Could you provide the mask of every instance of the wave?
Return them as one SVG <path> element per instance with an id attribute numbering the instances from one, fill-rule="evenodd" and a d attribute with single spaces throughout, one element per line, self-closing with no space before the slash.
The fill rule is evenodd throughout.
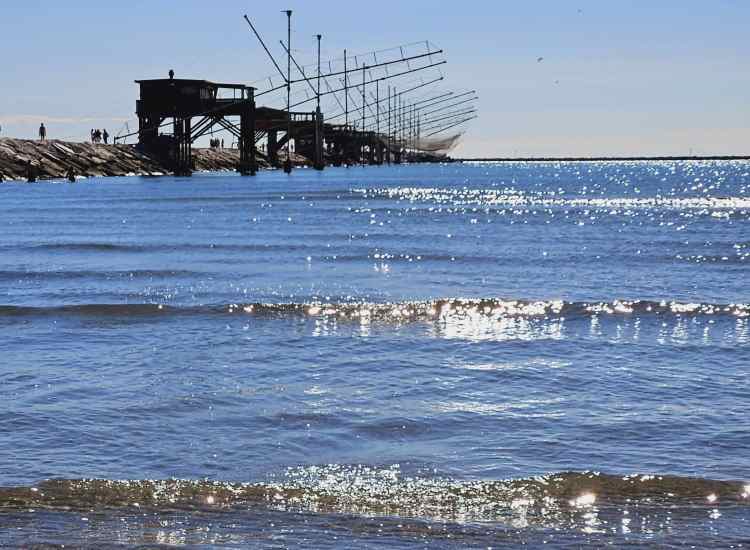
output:
<path id="1" fill-rule="evenodd" d="M 349 196 L 350 189 L 343 187 L 338 189 L 329 188 L 324 190 L 316 189 L 303 192 L 283 191 L 279 193 L 253 192 L 252 194 L 236 195 L 171 196 L 111 198 L 91 201 L 96 204 L 107 205 L 120 203 L 129 204 L 160 204 L 223 203 L 232 204 L 245 203 L 256 205 L 260 203 L 281 204 L 300 201 L 309 202 L 319 202 L 323 200 L 340 200 L 341 196 Z"/>
<path id="2" fill-rule="evenodd" d="M 275 510 L 446 519 L 460 518 L 464 521 L 498 521 L 522 512 L 526 519 L 541 518 L 618 504 L 672 507 L 678 505 L 729 506 L 750 506 L 750 485 L 742 482 L 658 475 L 632 475 L 620 476 L 588 472 L 580 473 L 568 472 L 514 480 L 459 481 L 443 478 L 405 477 L 397 466 L 385 468 L 329 465 L 292 469 L 274 483 L 231 483 L 214 481 L 168 480 L 108 480 L 104 479 L 48 480 L 32 487 L 0 488 L 0 513 L 4 510 L 38 508 L 74 510 L 133 507 L 158 510 L 174 510 L 235 509 L 245 507 L 267 506 Z"/>
<path id="3" fill-rule="evenodd" d="M 25 317 L 74 315 L 83 316 L 102 316 L 121 317 L 161 315 L 170 313 L 174 314 L 182 312 L 188 314 L 202 308 L 179 308 L 156 304 L 82 304 L 80 305 L 70 305 L 46 307 L 36 307 L 0 305 L 0 317 Z"/>
<path id="4" fill-rule="evenodd" d="M 180 251 L 218 251 L 241 252 L 271 252 L 290 251 L 288 252 L 317 250 L 328 252 L 328 248 L 319 245 L 299 244 L 229 244 L 195 243 L 155 244 L 109 243 L 94 242 L 71 242 L 67 243 L 56 243 L 1 245 L 0 249 L 14 251 L 78 252 L 101 252 L 138 253 Z M 330 234 L 325 237 L 330 238 Z"/>
<path id="5" fill-rule="evenodd" d="M 89 304 L 43 307 L 0 305 L 0 317 L 75 315 L 124 317 L 135 316 L 192 315 L 248 315 L 258 317 L 286 317 L 290 316 L 335 319 L 343 321 L 404 323 L 409 322 L 437 322 L 464 319 L 500 320 L 510 318 L 551 319 L 603 316 L 681 316 L 695 317 L 700 316 L 750 318 L 750 304 L 717 304 L 638 300 L 634 301 L 616 300 L 609 302 L 582 302 L 506 300 L 492 298 L 480 299 L 452 299 L 388 303 L 356 302 L 330 303 L 317 302 L 301 303 L 260 303 L 194 306 L 177 306 L 151 303 L 133 304 Z"/>
<path id="6" fill-rule="evenodd" d="M 463 206 L 488 207 L 519 207 L 593 209 L 623 210 L 638 209 L 657 209 L 743 211 L 750 209 L 750 197 L 742 196 L 723 196 L 717 197 L 660 195 L 652 197 L 578 197 L 564 196 L 550 192 L 526 193 L 513 188 L 497 189 L 454 189 L 438 188 L 398 187 L 396 188 L 362 188 L 353 190 L 365 199 L 376 200 L 381 199 L 406 201 L 410 203 L 418 203 L 422 202 L 448 205 L 453 208 Z"/>
<path id="7" fill-rule="evenodd" d="M 50 243 L 31 245 L 27 247 L 20 246 L 19 248 L 24 248 L 33 250 L 56 251 L 79 252 L 138 252 L 143 251 L 143 247 L 134 245 L 107 243 L 85 242 L 83 243 Z"/>
<path id="8" fill-rule="evenodd" d="M 197 277 L 203 275 L 196 272 L 184 270 L 135 270 L 113 271 L 79 270 L 44 271 L 4 270 L 0 270 L 0 281 L 41 280 L 66 280 L 89 279 L 144 279 L 178 277 Z"/>

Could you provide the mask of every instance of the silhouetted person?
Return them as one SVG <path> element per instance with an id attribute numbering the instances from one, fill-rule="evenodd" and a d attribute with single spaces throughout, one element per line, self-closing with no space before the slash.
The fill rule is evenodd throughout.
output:
<path id="1" fill-rule="evenodd" d="M 95 133 L 94 129 L 91 129 L 90 133 L 91 139 L 91 140 L 92 145 L 95 141 Z"/>
<path id="2" fill-rule="evenodd" d="M 36 182 L 36 171 L 34 166 L 32 165 L 31 160 L 28 160 L 26 164 L 26 171 L 27 181 L 30 183 Z"/>
<path id="3" fill-rule="evenodd" d="M 224 139 L 221 139 L 221 149 L 224 149 Z"/>
<path id="4" fill-rule="evenodd" d="M 46 139 L 46 129 L 44 125 L 44 123 L 41 123 L 39 130 L 39 135 L 40 141 L 45 141 Z"/>
<path id="5" fill-rule="evenodd" d="M 103 129 L 103 134 L 102 132 L 104 142 L 105 144 L 109 144 L 108 143 L 109 134 L 106 129 L 107 128 Z"/>
<path id="6" fill-rule="evenodd" d="M 173 80 L 175 75 L 174 71 L 170 69 L 169 74 L 170 81 L 171 80 Z"/>
<path id="7" fill-rule="evenodd" d="M 75 173 L 72 167 L 70 167 L 67 172 L 66 177 L 69 182 L 75 182 L 76 180 Z"/>

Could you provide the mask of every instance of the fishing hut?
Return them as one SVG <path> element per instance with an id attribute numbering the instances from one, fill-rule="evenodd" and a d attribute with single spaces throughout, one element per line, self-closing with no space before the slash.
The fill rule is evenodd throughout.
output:
<path id="1" fill-rule="evenodd" d="M 160 159 L 178 175 L 189 176 L 192 172 L 192 143 L 218 126 L 232 133 L 237 140 L 240 156 L 239 171 L 245 175 L 254 175 L 257 170 L 255 150 L 257 114 L 254 96 L 254 88 L 241 84 L 214 83 L 206 80 L 175 79 L 171 70 L 169 79 L 136 80 L 140 87 L 140 97 L 136 107 L 139 123 L 138 137 L 140 147 L 146 152 Z M 239 123 L 234 122 L 228 117 L 239 117 Z"/>
<path id="2" fill-rule="evenodd" d="M 255 88 L 241 84 L 214 83 L 206 80 L 186 79 L 175 79 L 170 71 L 170 79 L 136 80 L 141 90 L 136 107 L 139 123 L 139 146 L 147 153 L 159 159 L 178 175 L 189 176 L 192 171 L 192 145 L 197 139 L 218 129 L 228 131 L 236 138 L 240 152 L 240 163 L 238 169 L 243 175 L 254 175 L 257 170 L 257 142 L 266 138 L 268 159 L 274 165 L 279 165 L 279 151 L 293 138 L 299 154 L 310 159 L 323 159 L 323 115 L 318 111 L 289 113 L 285 110 L 255 106 Z"/>

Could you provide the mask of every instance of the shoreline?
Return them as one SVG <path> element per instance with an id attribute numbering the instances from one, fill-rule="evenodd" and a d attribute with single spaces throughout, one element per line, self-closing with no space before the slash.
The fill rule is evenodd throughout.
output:
<path id="1" fill-rule="evenodd" d="M 484 158 L 455 158 L 452 162 L 466 163 L 470 163 L 474 162 L 478 163 L 487 162 L 507 163 L 516 162 L 637 162 L 660 161 L 749 161 L 750 156 L 732 155 L 710 155 L 708 156 L 647 156 L 593 157 L 506 157 Z"/>

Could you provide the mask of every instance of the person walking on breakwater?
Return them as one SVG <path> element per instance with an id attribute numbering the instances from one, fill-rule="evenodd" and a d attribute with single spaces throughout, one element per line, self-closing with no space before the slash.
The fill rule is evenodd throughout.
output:
<path id="1" fill-rule="evenodd" d="M 109 134 L 105 128 L 102 133 L 104 144 L 108 144 Z"/>
<path id="2" fill-rule="evenodd" d="M 42 142 L 46 141 L 46 137 L 47 133 L 45 128 L 44 123 L 41 123 L 39 130 L 39 138 Z"/>

